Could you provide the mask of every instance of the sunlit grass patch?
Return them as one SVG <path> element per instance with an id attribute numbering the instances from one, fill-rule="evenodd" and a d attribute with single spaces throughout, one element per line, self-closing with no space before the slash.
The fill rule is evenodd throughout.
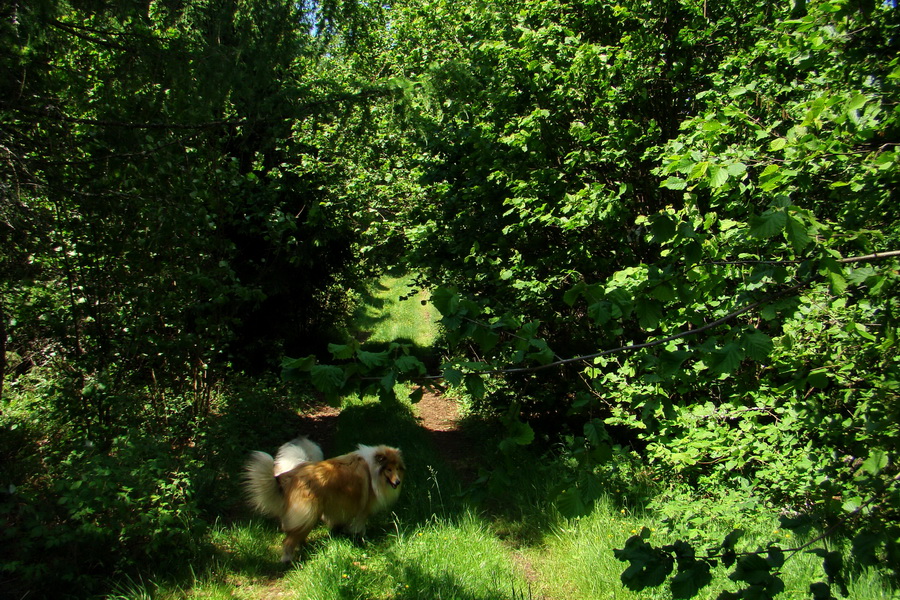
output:
<path id="1" fill-rule="evenodd" d="M 677 538 L 667 535 L 663 521 L 651 513 L 622 513 L 606 503 L 599 501 L 593 512 L 585 517 L 564 522 L 545 538 L 545 547 L 531 550 L 531 554 L 541 574 L 544 592 L 548 597 L 578 600 L 615 598 L 620 599 L 667 599 L 672 597 L 668 582 L 658 587 L 632 592 L 621 583 L 621 574 L 629 566 L 615 557 L 614 550 L 623 548 L 627 539 L 638 534 L 646 527 L 650 532 L 649 542 L 655 547 L 673 543 Z M 825 580 L 821 558 L 802 550 L 795 553 L 784 552 L 789 557 L 779 571 L 785 588 L 778 598 L 811 598 L 809 587 L 811 583 Z M 736 549 L 739 553 L 760 550 L 775 541 L 784 551 L 802 546 L 804 541 L 775 528 L 769 522 L 747 523 L 746 531 L 739 539 Z M 713 580 L 697 594 L 696 600 L 713 600 L 725 591 L 735 592 L 742 586 L 728 578 L 735 566 L 727 567 L 718 559 L 718 566 L 712 570 Z M 890 598 L 890 594 L 884 591 L 882 579 L 872 572 L 862 572 L 849 581 L 850 598 Z M 707 539 L 721 542 L 731 530 L 723 527 L 719 531 L 713 523 L 704 535 Z M 699 557 L 706 555 L 716 543 L 693 543 Z"/>
<path id="2" fill-rule="evenodd" d="M 427 290 L 419 290 L 412 287 L 413 279 L 410 274 L 402 277 L 385 276 L 369 286 L 364 292 L 359 306 L 354 316 L 354 324 L 360 336 L 370 343 L 383 343 L 402 340 L 421 348 L 428 348 L 432 346 L 438 335 L 437 321 L 440 316 L 430 303 L 430 296 Z"/>
<path id="3" fill-rule="evenodd" d="M 294 591 L 290 597 L 305 600 L 327 600 L 343 598 L 397 599 L 430 598 L 513 598 L 516 589 L 523 589 L 524 584 L 518 579 L 506 548 L 491 535 L 487 527 L 472 515 L 467 515 L 457 523 L 439 520 L 429 524 L 405 530 L 401 528 L 385 539 L 368 544 L 358 545 L 349 540 L 334 540 L 306 562 L 291 570 L 285 577 L 285 587 Z"/>

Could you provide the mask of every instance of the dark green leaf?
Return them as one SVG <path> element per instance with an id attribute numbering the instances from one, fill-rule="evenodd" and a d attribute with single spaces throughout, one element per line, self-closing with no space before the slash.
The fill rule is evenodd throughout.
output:
<path id="1" fill-rule="evenodd" d="M 287 369 L 301 371 L 308 371 L 316 364 L 316 359 L 315 355 L 310 355 L 306 357 L 296 359 L 284 358 L 281 365 L 283 369 Z"/>
<path id="2" fill-rule="evenodd" d="M 424 363 L 416 357 L 411 355 L 404 355 L 394 359 L 394 365 L 398 372 L 403 373 L 414 371 L 421 375 L 425 373 L 426 369 Z"/>
<path id="3" fill-rule="evenodd" d="M 889 463 L 889 454 L 880 448 L 874 448 L 869 451 L 868 456 L 861 466 L 863 470 L 872 475 L 877 475 L 887 467 Z"/>
<path id="4" fill-rule="evenodd" d="M 314 386 L 322 392 L 328 394 L 333 394 L 340 390 L 343 386 L 345 378 L 344 370 L 338 366 L 328 365 L 316 365 L 311 368 L 311 379 Z"/>
<path id="5" fill-rule="evenodd" d="M 732 342 L 723 347 L 722 349 L 712 352 L 708 359 L 710 368 L 715 373 L 730 373 L 736 371 L 744 357 L 744 354 L 739 345 Z"/>
<path id="6" fill-rule="evenodd" d="M 449 385 L 453 386 L 457 386 L 461 384 L 463 380 L 463 374 L 460 370 L 448 367 L 445 367 L 443 371 L 443 376 Z"/>
<path id="7" fill-rule="evenodd" d="M 832 594 L 829 585 L 823 582 L 818 582 L 810 584 L 809 590 L 814 600 L 838 600 Z"/>
<path id="8" fill-rule="evenodd" d="M 751 235 L 758 238 L 771 238 L 783 231 L 787 223 L 787 216 L 783 209 L 771 209 L 761 215 L 752 217 L 749 222 L 750 230 Z"/>
<path id="9" fill-rule="evenodd" d="M 328 349 L 335 360 L 345 360 L 351 358 L 356 350 L 358 349 L 358 344 L 354 343 L 343 345 L 328 343 Z"/>
<path id="10" fill-rule="evenodd" d="M 465 385 L 469 394 L 478 399 L 484 398 L 485 394 L 485 386 L 482 377 L 473 373 L 465 375 Z"/>
<path id="11" fill-rule="evenodd" d="M 610 437 L 602 421 L 598 419 L 593 419 L 585 424 L 583 428 L 585 439 L 593 445 L 598 446 L 602 443 L 609 441 Z"/>
<path id="12" fill-rule="evenodd" d="M 687 186 L 687 182 L 683 179 L 676 177 L 669 177 L 661 183 L 659 187 L 675 190 L 684 190 Z"/>
<path id="13" fill-rule="evenodd" d="M 795 252 L 799 253 L 805 249 L 810 243 L 812 239 L 806 226 L 794 216 L 789 216 L 786 223 L 786 235 L 788 240 L 791 244 Z"/>
<path id="14" fill-rule="evenodd" d="M 637 314 L 640 326 L 645 330 L 652 330 L 658 327 L 660 318 L 662 317 L 662 306 L 656 301 L 646 297 L 639 297 L 635 306 L 635 313 Z"/>
<path id="15" fill-rule="evenodd" d="M 762 362 L 766 361 L 772 351 L 774 346 L 771 338 L 767 335 L 758 330 L 753 330 L 742 335 L 742 348 L 748 357 L 758 362 Z"/>
<path id="16" fill-rule="evenodd" d="M 386 366 L 390 361 L 390 355 L 388 351 L 376 352 L 371 352 L 360 350 L 356 353 L 358 358 L 367 368 L 381 367 Z"/>
<path id="17" fill-rule="evenodd" d="M 878 555 L 878 551 L 885 541 L 887 536 L 882 532 L 862 531 L 853 538 L 852 545 L 852 553 L 854 560 L 865 566 L 873 566 L 879 564 L 880 558 Z"/>
<path id="18" fill-rule="evenodd" d="M 734 581 L 743 581 L 752 585 L 766 585 L 771 581 L 770 567 L 769 563 L 758 554 L 753 553 L 740 557 L 737 561 L 735 571 L 728 576 Z"/>

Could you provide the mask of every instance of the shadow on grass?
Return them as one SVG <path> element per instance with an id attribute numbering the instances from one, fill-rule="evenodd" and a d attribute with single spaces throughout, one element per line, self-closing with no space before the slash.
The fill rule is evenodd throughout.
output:
<path id="1" fill-rule="evenodd" d="M 492 581 L 492 589 L 483 591 L 476 591 L 468 588 L 451 575 L 446 573 L 438 575 L 426 571 L 414 565 L 406 564 L 403 568 L 403 578 L 409 586 L 399 590 L 395 598 L 399 599 L 442 598 L 451 598 L 459 600 L 496 600 L 500 598 L 513 598 L 517 596 L 515 586 L 510 582 L 510 593 L 506 594 L 502 590 L 503 586 L 499 580 Z"/>
<path id="2" fill-rule="evenodd" d="M 516 587 L 510 583 L 509 593 L 505 593 L 499 583 L 492 589 L 477 591 L 469 588 L 449 573 L 439 574 L 430 573 L 411 564 L 404 564 L 402 568 L 400 579 L 404 584 L 398 586 L 392 593 L 390 597 L 397 600 L 420 600 L 426 598 L 451 598 L 455 600 L 496 600 L 521 597 L 527 597 L 516 593 Z M 338 598 L 354 599 L 370 597 L 371 588 L 367 581 L 361 580 L 345 584 L 334 590 Z"/>
<path id="3" fill-rule="evenodd" d="M 374 402 L 343 409 L 335 442 L 340 453 L 352 450 L 357 443 L 372 444 L 382 443 L 399 447 L 404 453 L 408 471 L 402 493 L 394 511 L 403 527 L 416 527 L 434 522 L 436 518 L 453 523 L 474 511 L 486 518 L 493 533 L 508 545 L 517 547 L 539 545 L 548 532 L 559 523 L 559 518 L 548 502 L 558 475 L 557 468 L 536 458 L 531 450 L 523 448 L 506 455 L 498 449 L 501 432 L 496 427 L 473 418 L 467 419 L 462 428 L 448 431 L 428 431 L 419 425 L 409 406 L 398 402 Z M 452 453 L 440 451 L 449 447 L 456 447 Z"/>
<path id="4" fill-rule="evenodd" d="M 359 341 L 364 342 L 371 336 L 373 331 L 382 323 L 392 317 L 383 309 L 388 304 L 386 300 L 377 296 L 378 293 L 387 292 L 390 288 L 379 281 L 360 292 L 360 299 L 357 307 L 354 311 L 351 319 L 352 327 L 350 332 L 353 337 Z"/>

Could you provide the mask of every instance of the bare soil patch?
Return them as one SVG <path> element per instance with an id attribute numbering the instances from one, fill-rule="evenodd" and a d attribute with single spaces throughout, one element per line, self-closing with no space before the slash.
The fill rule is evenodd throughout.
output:
<path id="1" fill-rule="evenodd" d="M 446 463 L 453 468 L 464 483 L 473 481 L 477 474 L 477 468 L 473 461 L 473 443 L 469 436 L 460 428 L 460 417 L 458 403 L 454 400 L 432 391 L 426 391 L 421 399 L 414 407 L 417 421 L 422 428 L 429 432 L 432 442 Z M 321 446 L 326 456 L 334 455 L 334 434 L 340 409 L 325 405 L 321 405 L 300 416 L 301 424 L 298 429 Z"/>
<path id="2" fill-rule="evenodd" d="M 477 477 L 477 467 L 473 459 L 473 442 L 460 425 L 459 405 L 456 401 L 440 394 L 426 390 L 422 398 L 415 406 L 420 425 L 429 432 L 433 443 L 443 458 L 456 472 L 463 483 L 469 483 Z"/>

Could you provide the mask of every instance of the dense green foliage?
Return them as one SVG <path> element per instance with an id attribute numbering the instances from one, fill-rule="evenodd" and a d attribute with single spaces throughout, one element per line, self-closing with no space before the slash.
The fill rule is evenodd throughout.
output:
<path id="1" fill-rule="evenodd" d="M 672 533 L 727 554 L 734 542 L 703 539 L 707 519 L 736 525 L 763 512 L 784 515 L 786 527 L 812 527 L 849 542 L 853 568 L 900 564 L 898 460 L 900 364 L 897 354 L 900 12 L 890 4 L 851 0 L 700 2 L 438 1 L 278 3 L 255 0 L 118 3 L 38 0 L 0 7 L 0 137 L 0 310 L 4 411 L 2 514 L 17 549 L 4 551 L 4 571 L 20 586 L 49 577 L 81 582 L 173 547 L 193 552 L 196 528 L 223 504 L 203 466 L 242 449 L 226 435 L 243 411 L 241 400 L 221 401 L 241 373 L 259 377 L 284 355 L 287 378 L 307 378 L 332 401 L 360 387 L 392 400 L 398 381 L 451 384 L 470 394 L 476 412 L 505 426 L 502 451 L 549 450 L 572 466 L 554 492 L 558 509 L 571 516 L 586 513 L 610 480 L 671 520 Z M 387 266 L 413 271 L 443 317 L 444 363 L 438 371 L 409 339 L 378 347 L 337 334 L 360 279 Z M 672 594 L 684 598 L 698 591 L 682 583 L 711 565 L 687 543 L 655 548 L 638 535 L 621 550 L 627 586 L 672 581 Z M 776 595 L 779 549 L 733 557 L 739 598 Z M 840 592 L 839 554 L 819 547 L 829 580 L 810 588 L 816 598 Z M 510 477 L 502 468 L 482 474 L 481 486 L 493 491 Z"/>
<path id="2" fill-rule="evenodd" d="M 560 491 L 559 507 L 570 514 L 582 514 L 602 491 L 597 478 L 636 451 L 672 489 L 655 502 L 687 536 L 701 536 L 703 520 L 714 516 L 735 522 L 763 510 L 782 511 L 792 526 L 813 522 L 855 536 L 854 560 L 865 566 L 897 555 L 897 511 L 898 367 L 896 329 L 898 13 L 891 7 L 838 2 L 729 4 L 727 9 L 689 2 L 609 4 L 536 2 L 492 9 L 480 4 L 396 7 L 398 44 L 412 40 L 396 66 L 431 102 L 411 124 L 420 141 L 412 176 L 424 201 L 394 205 L 411 266 L 423 273 L 422 284 L 446 286 L 433 293 L 453 352 L 441 371 L 446 382 L 462 386 L 508 426 L 507 447 L 563 436 L 578 467 Z M 333 358 L 352 360 L 346 367 L 299 361 L 285 363 L 289 369 L 309 369 L 318 387 L 335 395 L 360 381 L 389 394 L 396 378 L 416 378 L 418 365 L 397 346 L 382 353 L 339 345 Z"/>
<path id="3" fill-rule="evenodd" d="M 39 0 L 0 7 L 0 182 L 0 311 L 3 317 L 3 396 L 21 399 L 13 408 L 4 407 L 2 476 L 3 588 L 66 583 L 76 595 L 116 569 L 131 568 L 158 553 L 193 554 L 201 513 L 221 499 L 207 467 L 242 442 L 222 434 L 220 390 L 242 372 L 258 374 L 270 371 L 286 348 L 313 348 L 317 332 L 333 328 L 349 308 L 344 291 L 367 272 L 351 251 L 368 207 L 333 200 L 345 177 L 337 153 L 346 128 L 365 129 L 364 109 L 373 98 L 392 95 L 390 85 L 367 81 L 342 66 L 330 67 L 329 47 L 363 49 L 373 14 L 356 5 L 255 2 L 115 3 Z M 337 22 L 354 30 L 353 39 L 333 33 Z M 229 422 L 242 408 L 229 405 Z"/>

